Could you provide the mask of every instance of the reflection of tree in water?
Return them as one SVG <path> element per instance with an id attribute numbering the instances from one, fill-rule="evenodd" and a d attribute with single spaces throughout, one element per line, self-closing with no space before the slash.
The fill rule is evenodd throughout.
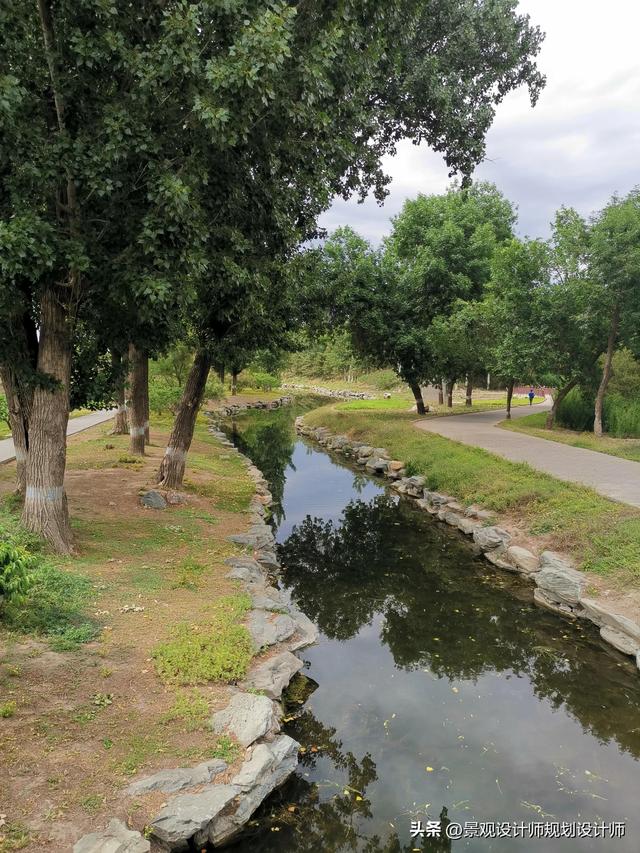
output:
<path id="1" fill-rule="evenodd" d="M 367 787 L 377 780 L 376 765 L 368 753 L 359 762 L 351 752 L 344 752 L 335 728 L 323 726 L 309 711 L 305 711 L 286 729 L 290 735 L 300 741 L 304 748 L 297 773 L 254 815 L 243 838 L 232 848 L 238 853 L 271 853 L 282 850 L 310 853 L 346 851 L 362 851 L 366 853 L 405 853 L 417 849 L 430 853 L 448 853 L 452 848 L 446 839 L 424 839 L 406 846 L 400 844 L 397 834 L 393 832 L 385 839 L 367 834 L 367 822 L 372 816 L 370 802 L 367 798 Z M 312 769 L 316 776 L 325 774 L 327 782 L 315 784 L 308 782 L 305 777 Z M 407 829 L 411 818 L 407 817 L 405 825 Z"/>
<path id="2" fill-rule="evenodd" d="M 297 605 L 316 622 L 327 637 L 344 641 L 352 637 L 377 614 L 384 616 L 380 639 L 388 646 L 397 665 L 406 669 L 428 666 L 435 675 L 455 679 L 476 679 L 488 670 L 528 676 L 537 696 L 549 700 L 555 708 L 564 705 L 583 726 L 604 742 L 612 739 L 635 756 L 640 756 L 640 692 L 633 666 L 624 664 L 604 647 L 593 628 L 582 623 L 571 624 L 530 605 L 531 592 L 520 581 L 470 557 L 467 545 L 424 518 L 409 504 L 381 496 L 368 503 L 353 500 L 345 509 L 340 525 L 307 517 L 279 548 L 284 578 Z"/>

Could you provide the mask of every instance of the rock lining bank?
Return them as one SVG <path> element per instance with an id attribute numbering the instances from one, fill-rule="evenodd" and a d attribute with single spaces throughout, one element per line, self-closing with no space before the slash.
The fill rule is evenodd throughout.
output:
<path id="1" fill-rule="evenodd" d="M 309 392 L 321 396 L 343 399 L 375 399 L 374 395 L 369 394 L 365 392 L 358 392 L 347 389 L 331 389 L 323 386 L 288 383 L 282 383 L 282 388 Z"/>
<path id="2" fill-rule="evenodd" d="M 544 551 L 539 555 L 512 542 L 509 531 L 495 525 L 496 514 L 477 505 L 464 506 L 453 497 L 427 489 L 425 476 L 407 476 L 405 464 L 402 460 L 393 460 L 385 448 L 375 448 L 360 442 L 352 441 L 347 435 L 335 435 L 327 428 L 305 426 L 303 417 L 298 417 L 295 422 L 297 432 L 314 440 L 326 449 L 343 455 L 372 475 L 383 476 L 391 481 L 389 486 L 400 494 L 414 499 L 419 507 L 441 521 L 473 538 L 474 548 L 496 567 L 527 577 L 535 586 L 533 596 L 535 604 L 570 619 L 583 618 L 592 622 L 599 628 L 602 639 L 624 654 L 633 657 L 640 671 L 640 625 L 624 616 L 617 614 L 603 603 L 586 596 L 587 578 L 563 556 L 550 551 Z"/>
<path id="3" fill-rule="evenodd" d="M 180 851 L 200 849 L 207 844 L 223 848 L 236 837 L 266 797 L 286 781 L 297 766 L 300 744 L 280 731 L 283 711 L 279 701 L 292 678 L 304 665 L 293 652 L 316 642 L 318 632 L 313 623 L 293 606 L 274 584 L 279 567 L 273 533 L 265 518 L 273 499 L 261 471 L 241 454 L 216 426 L 209 429 L 229 451 L 242 456 L 256 489 L 250 508 L 252 524 L 247 532 L 227 538 L 252 550 L 250 554 L 227 558 L 228 578 L 240 581 L 252 600 L 247 627 L 260 658 L 254 662 L 244 680 L 236 686 L 226 708 L 213 714 L 209 723 L 215 733 L 231 735 L 246 751 L 241 769 L 229 781 L 215 782 L 228 768 L 224 761 L 214 760 L 189 768 L 168 769 L 133 781 L 124 793 L 131 797 L 155 791 L 178 795 L 167 800 L 148 826 L 145 836 L 129 829 L 116 818 L 103 830 L 84 836 L 74 846 L 74 853 L 148 853 L 153 842 L 155 850 Z M 266 404 L 247 404 L 244 408 L 277 408 L 292 398 L 281 398 Z"/>
<path id="4" fill-rule="evenodd" d="M 293 397 L 289 395 L 284 395 L 276 399 L 268 401 L 261 400 L 251 401 L 245 401 L 223 404 L 211 411 L 205 412 L 209 416 L 214 416 L 220 418 L 239 415 L 251 410 L 274 410 L 293 403 Z"/>

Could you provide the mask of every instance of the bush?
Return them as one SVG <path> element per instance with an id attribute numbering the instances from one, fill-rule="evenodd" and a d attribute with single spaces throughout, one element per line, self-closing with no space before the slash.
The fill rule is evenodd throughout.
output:
<path id="1" fill-rule="evenodd" d="M 240 376 L 238 380 L 238 389 L 249 388 L 253 388 L 265 391 L 272 391 L 280 386 L 280 379 L 267 373 L 244 371 Z"/>
<path id="2" fill-rule="evenodd" d="M 217 400 L 224 396 L 225 391 L 224 386 L 218 378 L 210 375 L 205 388 L 204 401 L 213 400 Z"/>
<path id="3" fill-rule="evenodd" d="M 13 545 L 8 542 L 2 542 L 0 546 L 0 613 L 7 604 L 22 604 L 34 582 L 34 572 L 36 560 L 25 548 Z"/>
<path id="4" fill-rule="evenodd" d="M 610 394 L 605 399 L 603 409 L 603 425 L 604 431 L 613 437 L 624 438 L 640 438 L 640 398 L 625 398 L 618 394 Z M 557 417 L 558 424 L 563 427 L 582 432 L 589 432 L 593 430 L 594 416 L 594 396 L 578 389 L 573 389 L 559 406 Z"/>
<path id="5" fill-rule="evenodd" d="M 0 423 L 4 423 L 8 426 L 10 426 L 9 421 L 9 412 L 7 403 L 6 398 L 4 394 L 0 394 Z"/>
<path id="6" fill-rule="evenodd" d="M 175 413 L 182 394 L 182 389 L 176 384 L 172 384 L 161 378 L 155 378 L 149 385 L 149 409 L 158 415 L 165 413 Z"/>

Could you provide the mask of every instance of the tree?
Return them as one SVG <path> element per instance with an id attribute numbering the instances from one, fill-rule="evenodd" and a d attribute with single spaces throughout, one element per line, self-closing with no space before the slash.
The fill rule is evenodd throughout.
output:
<path id="1" fill-rule="evenodd" d="M 539 334 L 541 330 L 537 303 L 539 290 L 548 282 L 549 268 L 549 249 L 542 241 L 523 241 L 513 238 L 498 249 L 493 260 L 486 309 L 493 326 L 493 341 L 490 358 L 492 371 L 504 378 L 507 384 L 507 419 L 511 418 L 511 405 L 514 385 L 519 378 L 531 381 L 544 363 L 545 353 L 544 336 Z"/>
<path id="2" fill-rule="evenodd" d="M 611 376 L 613 356 L 620 337 L 632 347 L 637 344 L 638 324 L 640 317 L 640 188 L 636 188 L 623 198 L 615 196 L 593 222 L 591 240 L 591 258 L 593 273 L 603 290 L 606 314 L 608 318 L 608 336 L 602 374 L 595 401 L 594 434 L 601 437 L 603 433 L 602 413 L 604 399 Z"/>
<path id="3" fill-rule="evenodd" d="M 246 176 L 275 174 L 280 191 L 293 182 L 299 188 L 287 213 L 303 239 L 313 230 L 313 212 L 326 207 L 332 194 L 374 193 L 383 199 L 386 182 L 380 163 L 402 137 L 425 141 L 444 154 L 450 168 L 467 174 L 483 155 L 483 141 L 497 105 L 510 89 L 525 83 L 534 102 L 544 82 L 534 63 L 543 37 L 525 16 L 516 15 L 512 0 L 445 0 L 436 11 L 423 0 L 342 4 L 248 1 L 238 8 L 203 0 L 140 0 L 134 4 L 107 0 L 38 0 L 37 4 L 5 4 L 0 12 L 0 153 L 3 192 L 0 213 L 2 300 L 18 329 L 19 346 L 3 346 L 0 363 L 18 390 L 16 416 L 28 432 L 25 442 L 26 492 L 22 521 L 63 553 L 72 548 L 64 485 L 65 453 L 74 324 L 90 305 L 107 307 L 93 316 L 102 325 L 113 306 L 128 301 L 160 318 L 162 306 L 176 306 L 204 274 L 213 257 L 202 249 L 212 231 L 225 228 L 224 212 L 235 202 L 246 212 Z M 139 431 L 145 420 L 144 404 L 133 395 L 132 428 Z M 129 338 L 145 358 L 149 341 Z M 237 161 L 245 165 L 245 174 L 236 183 Z M 299 208 L 305 186 L 309 203 Z"/>

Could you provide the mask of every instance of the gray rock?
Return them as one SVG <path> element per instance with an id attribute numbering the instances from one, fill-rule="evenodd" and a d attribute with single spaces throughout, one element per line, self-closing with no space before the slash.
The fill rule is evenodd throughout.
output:
<path id="1" fill-rule="evenodd" d="M 259 744 L 254 748 L 251 756 L 242 766 L 239 772 L 232 781 L 233 785 L 238 787 L 242 793 L 238 807 L 233 815 L 221 815 L 209 828 L 208 839 L 214 846 L 222 846 L 234 837 L 264 800 L 291 775 L 298 763 L 299 744 L 291 738 L 282 734 L 270 744 Z"/>
<path id="2" fill-rule="evenodd" d="M 634 639 L 627 634 L 617 630 L 608 626 L 605 626 L 600 629 L 600 634 L 602 639 L 623 653 L 635 657 L 640 650 L 640 644 Z"/>
<path id="3" fill-rule="evenodd" d="M 488 527 L 480 527 L 475 530 L 473 535 L 474 541 L 482 551 L 487 551 L 505 547 L 509 544 L 511 537 L 509 533 L 501 528 L 493 526 Z"/>
<path id="4" fill-rule="evenodd" d="M 212 785 L 200 793 L 182 795 L 172 799 L 150 823 L 154 835 L 173 851 L 187 851 L 189 844 L 189 840 L 195 837 L 199 840 L 198 836 L 206 838 L 209 827 L 215 819 L 235 798 L 241 792 L 238 787 L 231 785 Z"/>
<path id="5" fill-rule="evenodd" d="M 496 549 L 484 552 L 484 557 L 495 566 L 500 569 L 513 572 L 517 570 L 515 568 L 511 563 L 504 559 L 504 551 L 501 549 Z"/>
<path id="6" fill-rule="evenodd" d="M 464 511 L 464 507 L 456 500 L 451 500 L 446 504 L 447 508 L 454 512 L 458 513 L 462 513 Z"/>
<path id="7" fill-rule="evenodd" d="M 551 600 L 541 589 L 537 588 L 534 591 L 534 602 L 543 607 L 555 613 L 571 618 L 576 618 L 576 615 L 570 606 Z"/>
<path id="8" fill-rule="evenodd" d="M 84 835 L 73 847 L 73 853 L 148 853 L 150 849 L 150 842 L 137 831 L 129 830 L 124 823 L 117 819 L 112 819 L 105 830 Z"/>
<path id="9" fill-rule="evenodd" d="M 280 592 L 272 586 L 267 586 L 254 593 L 252 597 L 252 601 L 254 609 L 261 609 L 276 612 L 285 612 L 289 609 L 286 601 Z"/>
<path id="10" fill-rule="evenodd" d="M 466 535 L 472 535 L 479 526 L 478 522 L 466 517 L 458 517 L 457 525 L 461 532 L 462 532 Z"/>
<path id="11" fill-rule="evenodd" d="M 252 610 L 249 616 L 248 628 L 257 650 L 265 648 L 283 641 L 295 634 L 296 625 L 289 615 L 275 613 L 263 610 Z"/>
<path id="12" fill-rule="evenodd" d="M 301 635 L 300 638 L 289 645 L 290 651 L 295 651 L 313 644 L 318 638 L 319 632 L 315 624 L 304 614 L 292 608 L 291 615 L 296 624 L 297 633 Z"/>
<path id="13" fill-rule="evenodd" d="M 143 495 L 141 499 L 142 505 L 148 508 L 159 509 L 165 509 L 167 505 L 167 502 L 164 496 L 159 492 L 155 490 L 150 490 Z"/>
<path id="14" fill-rule="evenodd" d="M 421 475 L 414 475 L 404 479 L 404 483 L 408 486 L 423 489 L 426 481 L 425 477 Z"/>
<path id="15" fill-rule="evenodd" d="M 540 561 L 540 570 L 532 574 L 537 586 L 543 590 L 548 598 L 568 605 L 578 605 L 586 584 L 586 579 L 584 575 L 576 570 L 556 554 L 552 552 L 543 552 Z"/>
<path id="16" fill-rule="evenodd" d="M 380 474 L 385 472 L 388 466 L 388 462 L 385 460 L 378 457 L 370 458 L 369 459 L 366 464 L 366 470 L 371 472 Z"/>
<path id="17" fill-rule="evenodd" d="M 581 598 L 580 603 L 583 608 L 587 617 L 601 627 L 607 626 L 627 635 L 631 638 L 635 640 L 640 644 L 640 626 L 632 620 L 620 615 L 616 614 L 610 610 L 603 603 L 587 598 Z"/>
<path id="18" fill-rule="evenodd" d="M 518 571 L 529 574 L 538 571 L 539 567 L 539 561 L 538 557 L 528 550 L 519 546 L 510 546 L 505 553 L 507 557 Z"/>
<path id="19" fill-rule="evenodd" d="M 439 493 L 425 489 L 424 488 L 423 493 L 424 499 L 437 506 L 446 505 L 451 499 L 449 496 Z"/>
<path id="20" fill-rule="evenodd" d="M 371 446 L 365 446 L 360 446 L 357 451 L 358 457 L 367 458 L 373 454 L 374 450 Z"/>
<path id="21" fill-rule="evenodd" d="M 263 549 L 256 554 L 256 559 L 260 565 L 268 569 L 277 568 L 279 567 L 277 558 L 274 552 L 270 550 Z"/>
<path id="22" fill-rule="evenodd" d="M 451 511 L 447 509 L 443 514 L 442 520 L 451 526 L 458 527 L 458 523 L 461 517 L 455 512 Z"/>
<path id="23" fill-rule="evenodd" d="M 248 533 L 244 533 L 242 534 L 234 534 L 227 536 L 227 540 L 237 544 L 255 547 L 256 543 L 256 537 Z"/>
<path id="24" fill-rule="evenodd" d="M 249 673 L 242 685 L 245 689 L 252 689 L 261 691 L 267 696 L 273 699 L 278 699 L 284 689 L 289 683 L 294 674 L 302 668 L 303 662 L 290 652 L 286 651 L 271 658 Z"/>
<path id="25" fill-rule="evenodd" d="M 237 693 L 232 698 L 227 708 L 214 714 L 211 719 L 211 726 L 217 734 L 228 732 L 232 734 L 242 746 L 247 747 L 268 733 L 279 729 L 279 723 L 277 709 L 273 701 L 266 696 L 243 693 Z"/>
<path id="26" fill-rule="evenodd" d="M 126 788 L 126 793 L 132 796 L 157 790 L 167 793 L 172 793 L 190 787 L 210 782 L 213 778 L 226 770 L 227 763 L 219 759 L 214 759 L 200 764 L 193 768 L 180 768 L 163 770 L 149 777 L 135 781 Z"/>
<path id="27" fill-rule="evenodd" d="M 251 583 L 261 583 L 264 579 L 264 573 L 259 564 L 255 561 L 248 559 L 246 561 L 237 563 L 226 575 L 227 578 L 240 580 Z"/>

